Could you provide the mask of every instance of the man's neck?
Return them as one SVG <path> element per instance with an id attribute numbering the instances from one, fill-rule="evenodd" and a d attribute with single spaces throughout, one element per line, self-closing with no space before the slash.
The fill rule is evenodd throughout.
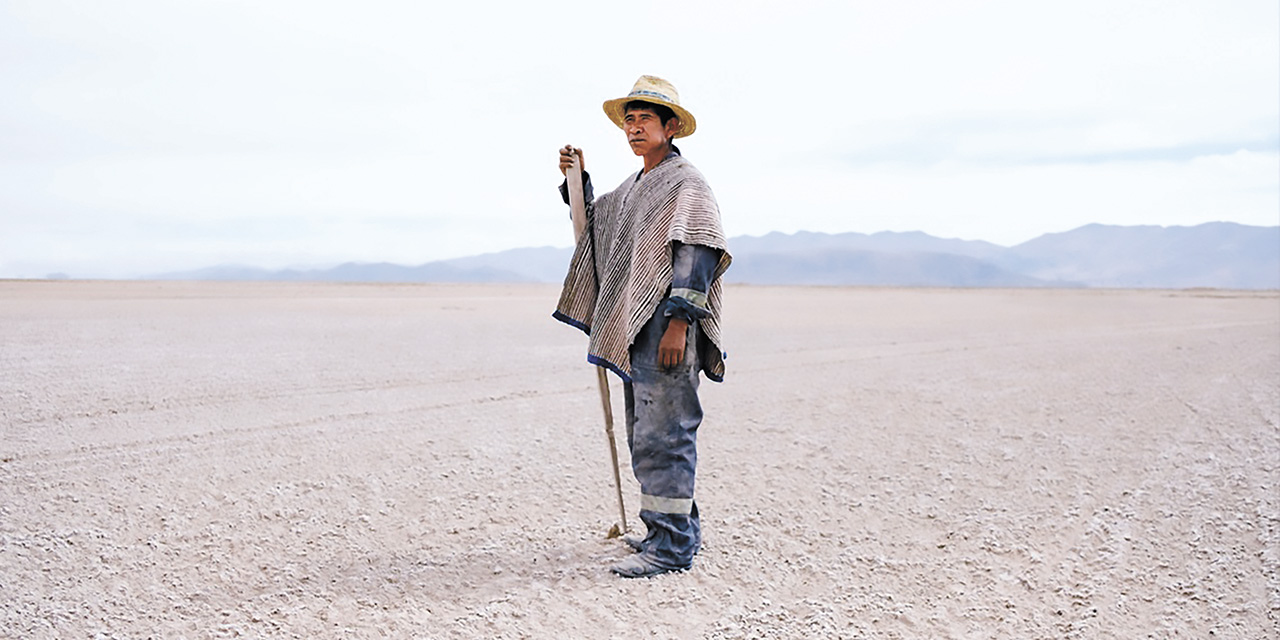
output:
<path id="1" fill-rule="evenodd" d="M 644 168 L 642 173 L 647 173 L 659 164 L 669 156 L 672 150 L 671 145 L 667 144 L 662 147 L 649 153 L 644 156 Z"/>

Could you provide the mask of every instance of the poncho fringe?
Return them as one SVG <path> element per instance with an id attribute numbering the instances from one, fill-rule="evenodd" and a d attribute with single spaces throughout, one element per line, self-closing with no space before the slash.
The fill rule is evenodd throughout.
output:
<path id="1" fill-rule="evenodd" d="M 668 158 L 637 181 L 634 173 L 615 190 L 598 198 L 588 206 L 587 227 L 577 244 L 554 317 L 589 334 L 588 362 L 607 367 L 629 381 L 631 370 L 629 347 L 666 296 L 672 284 L 672 242 L 701 245 L 720 250 L 721 255 L 707 294 L 710 317 L 699 321 L 700 328 L 715 348 L 703 353 L 703 369 L 710 380 L 721 381 L 725 371 L 720 327 L 721 277 L 731 262 L 715 198 L 701 173 L 681 156 Z"/>

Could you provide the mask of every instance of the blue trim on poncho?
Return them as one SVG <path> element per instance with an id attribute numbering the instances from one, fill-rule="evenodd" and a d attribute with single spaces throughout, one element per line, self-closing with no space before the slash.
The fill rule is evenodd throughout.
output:
<path id="1" fill-rule="evenodd" d="M 589 354 L 588 353 L 587 360 L 590 364 L 607 368 L 615 373 L 625 382 L 631 382 L 631 377 L 615 364 L 603 358 Z M 583 323 L 579 322 L 557 311 L 552 314 L 553 318 L 578 329 L 583 331 L 585 334 L 590 335 L 590 327 Z"/>

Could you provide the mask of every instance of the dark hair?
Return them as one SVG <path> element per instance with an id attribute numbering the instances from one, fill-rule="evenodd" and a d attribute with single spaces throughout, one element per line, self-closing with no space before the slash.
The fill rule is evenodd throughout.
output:
<path id="1" fill-rule="evenodd" d="M 622 112 L 625 115 L 628 111 L 635 110 L 651 110 L 658 116 L 662 125 L 665 126 L 669 120 L 676 117 L 674 111 L 667 106 L 640 100 L 633 100 L 625 103 Z"/>

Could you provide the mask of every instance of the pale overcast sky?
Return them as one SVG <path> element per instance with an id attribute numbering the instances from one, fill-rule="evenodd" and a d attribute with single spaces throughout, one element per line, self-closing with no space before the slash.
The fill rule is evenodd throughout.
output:
<path id="1" fill-rule="evenodd" d="M 556 148 L 568 142 L 582 147 L 599 192 L 614 187 L 641 164 L 600 109 L 603 100 L 623 96 L 641 73 L 667 77 L 698 120 L 698 132 L 679 145 L 716 190 L 728 234 L 910 230 L 1008 245 L 1089 223 L 1183 225 L 1222 220 L 1268 226 L 1280 224 L 1280 4 L 1272 0 L 1097 0 L 583 3 L 488 2 L 112 1 L 0 0 L 0 277 L 40 277 L 55 271 L 78 277 L 121 277 L 229 263 L 273 267 L 379 260 L 409 264 L 525 246 L 569 245 L 572 232 L 557 192 Z"/>

